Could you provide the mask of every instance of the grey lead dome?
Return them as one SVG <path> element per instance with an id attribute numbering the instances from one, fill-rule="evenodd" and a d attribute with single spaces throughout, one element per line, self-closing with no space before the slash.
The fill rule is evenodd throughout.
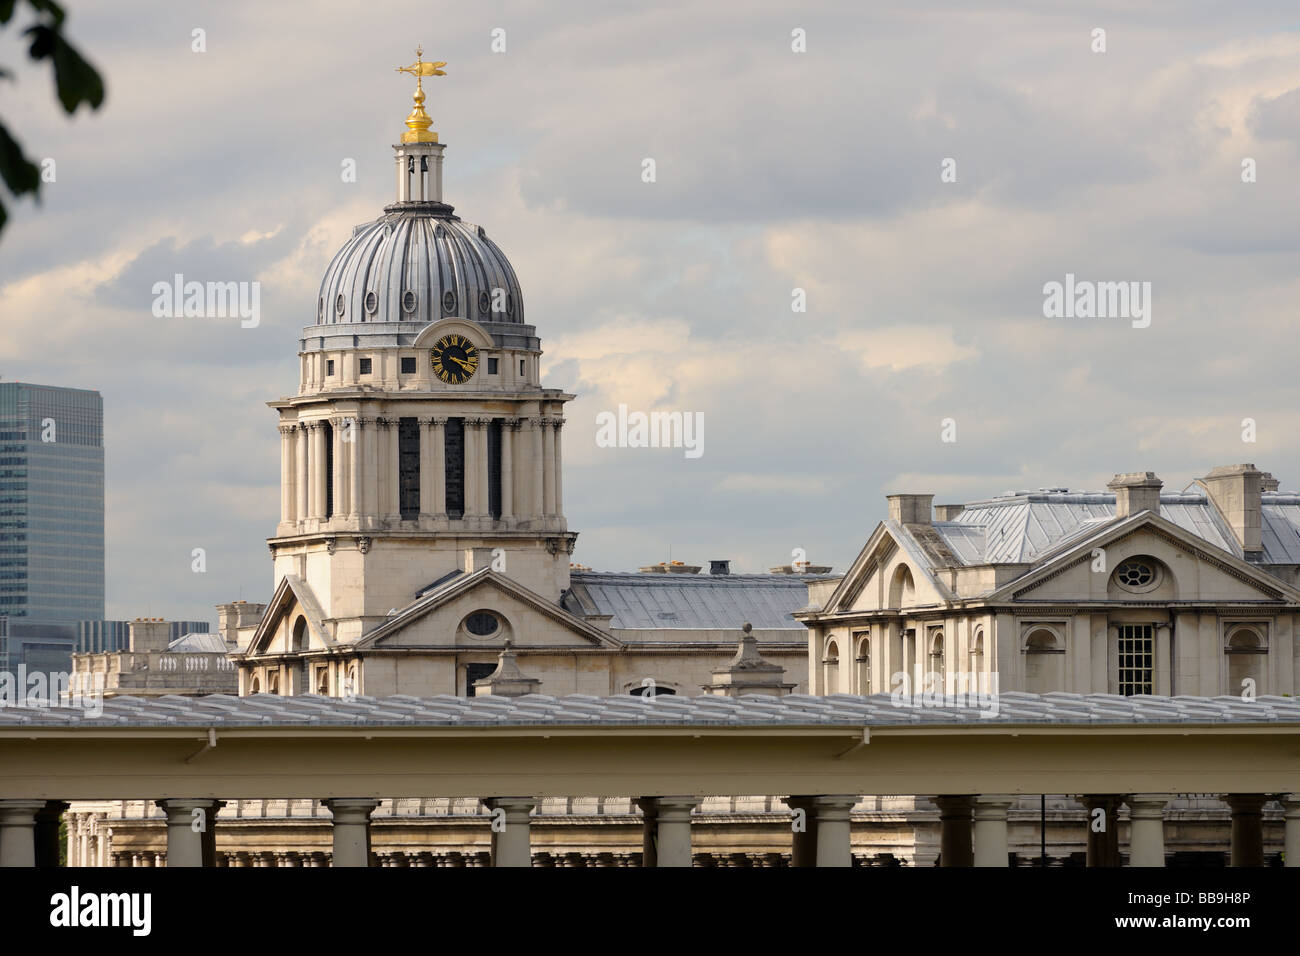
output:
<path id="1" fill-rule="evenodd" d="M 412 322 L 426 325 L 445 318 L 460 317 L 483 323 L 524 323 L 523 301 L 517 277 L 504 253 L 481 228 L 452 215 L 452 206 L 436 202 L 401 202 L 385 208 L 385 215 L 356 229 L 331 262 L 325 274 L 317 304 L 317 325 Z"/>

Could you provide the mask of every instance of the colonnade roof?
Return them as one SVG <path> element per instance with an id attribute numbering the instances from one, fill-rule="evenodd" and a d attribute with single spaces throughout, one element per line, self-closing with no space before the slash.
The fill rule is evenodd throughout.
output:
<path id="1" fill-rule="evenodd" d="M 628 695 L 601 697 L 587 695 L 460 698 L 448 695 L 333 698 L 315 695 L 287 696 L 273 695 L 137 698 L 126 696 L 104 699 L 102 709 L 29 703 L 0 705 L 0 730 L 25 728 L 222 727 L 389 727 L 396 728 L 427 727 L 482 728 L 515 726 L 628 728 L 664 726 L 739 727 L 841 727 L 1037 725 L 1071 726 L 1181 724 L 1300 724 L 1300 701 L 1289 697 L 1263 696 L 1250 701 L 1237 697 L 1172 697 L 1058 693 L 1038 694 L 1010 692 L 993 695 L 943 698 L 841 695 L 744 696 L 740 698 L 661 696 L 650 699 Z"/>

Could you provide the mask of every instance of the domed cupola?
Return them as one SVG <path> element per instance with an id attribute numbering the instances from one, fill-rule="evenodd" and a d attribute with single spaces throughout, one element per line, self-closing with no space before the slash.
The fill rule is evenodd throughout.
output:
<path id="1" fill-rule="evenodd" d="M 407 130 L 395 147 L 396 201 L 384 208 L 384 216 L 357 227 L 327 267 L 316 303 L 315 328 L 307 329 L 305 348 L 313 337 L 362 336 L 386 336 L 402 345 L 426 326 L 445 319 L 465 318 L 482 326 L 501 346 L 538 347 L 533 328 L 525 324 L 524 302 L 516 273 L 500 247 L 489 238 L 484 228 L 462 220 L 442 198 L 443 148 L 424 108 L 423 77 L 443 75 L 443 63 L 425 62 L 418 56 L 415 64 L 400 69 L 416 76 L 415 107 L 406 119 Z"/>

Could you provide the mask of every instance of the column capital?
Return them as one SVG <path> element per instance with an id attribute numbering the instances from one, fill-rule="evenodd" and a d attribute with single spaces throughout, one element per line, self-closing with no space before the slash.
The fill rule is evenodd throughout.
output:
<path id="1" fill-rule="evenodd" d="M 503 809 L 506 813 L 507 819 L 514 815 L 528 816 L 539 803 L 538 797 L 492 797 L 490 798 L 482 798 L 480 802 L 490 810 Z"/>
<path id="2" fill-rule="evenodd" d="M 1146 793 L 1136 793 L 1124 796 L 1124 801 L 1129 808 L 1131 819 L 1163 819 L 1163 812 L 1170 798 L 1170 794 Z"/>
<path id="3" fill-rule="evenodd" d="M 435 427 L 441 427 L 445 426 L 448 420 L 448 416 L 435 416 L 430 419 L 430 423 Z"/>
<path id="4" fill-rule="evenodd" d="M 368 798 L 333 798 L 322 801 L 323 805 L 329 810 L 335 823 L 344 824 L 365 824 L 369 822 L 371 813 L 379 806 L 380 800 Z"/>
<path id="5" fill-rule="evenodd" d="M 645 815 L 668 821 L 688 819 L 693 811 L 702 803 L 702 797 L 681 795 L 662 796 L 638 798 L 635 802 Z"/>
<path id="6" fill-rule="evenodd" d="M 1005 820 L 1007 812 L 1016 802 L 1016 795 L 1002 794 L 982 794 L 972 797 L 973 816 L 976 821 L 993 820 Z"/>

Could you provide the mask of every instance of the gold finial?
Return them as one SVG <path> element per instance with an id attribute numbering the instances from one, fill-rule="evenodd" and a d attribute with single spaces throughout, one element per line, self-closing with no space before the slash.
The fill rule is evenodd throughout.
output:
<path id="1" fill-rule="evenodd" d="M 431 131 L 432 120 L 424 109 L 425 94 L 422 89 L 422 78 L 426 76 L 442 76 L 447 74 L 440 68 L 446 65 L 445 61 L 431 62 L 422 61 L 422 45 L 417 47 L 417 61 L 408 67 L 398 67 L 395 71 L 409 73 L 417 77 L 417 89 L 413 95 L 415 106 L 404 122 L 409 130 L 402 134 L 401 141 L 405 143 L 438 142 L 438 134 Z"/>

